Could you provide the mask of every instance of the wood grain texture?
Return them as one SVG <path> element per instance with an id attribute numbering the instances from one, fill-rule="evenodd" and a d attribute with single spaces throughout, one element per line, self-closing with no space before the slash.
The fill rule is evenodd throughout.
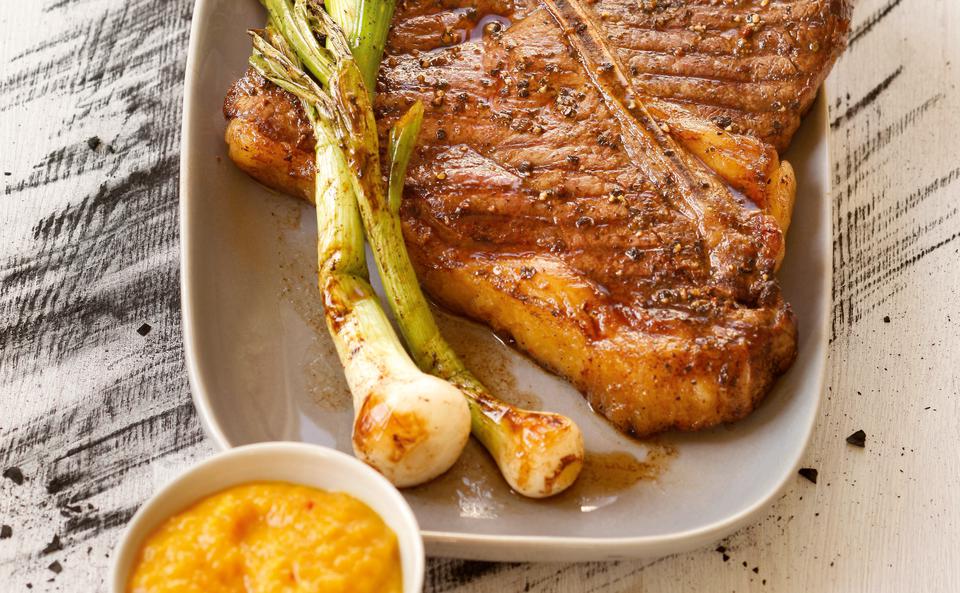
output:
<path id="1" fill-rule="evenodd" d="M 111 547 L 136 507 L 160 484 L 212 450 L 200 431 L 186 384 L 180 329 L 178 272 L 177 179 L 183 73 L 192 7 L 190 0 L 37 0 L 0 13 L 0 221 L 0 470 L 18 467 L 0 479 L 0 530 L 0 591 L 103 591 Z M 960 164 L 955 141 L 959 128 L 960 3 L 950 0 L 863 0 L 857 5 L 851 44 L 829 80 L 834 216 L 834 308 L 828 384 L 815 436 L 803 464 L 820 470 L 817 485 L 798 477 L 762 520 L 711 548 L 658 561 L 559 565 L 503 564 L 433 560 L 428 569 L 428 591 L 501 592 L 952 591 L 960 590 L 960 295 Z M 850 446 L 843 439 L 859 428 L 868 434 L 864 450 Z M 144 337 L 136 331 L 145 323 L 152 327 Z"/>

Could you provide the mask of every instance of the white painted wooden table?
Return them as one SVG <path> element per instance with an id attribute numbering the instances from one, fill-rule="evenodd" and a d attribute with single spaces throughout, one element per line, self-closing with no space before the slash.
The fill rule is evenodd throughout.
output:
<path id="1" fill-rule="evenodd" d="M 0 518 L 0 572 L 0 591 L 102 592 L 111 548 L 134 510 L 157 486 L 212 450 L 199 428 L 186 383 L 180 329 L 178 279 L 177 181 L 182 82 L 191 10 L 190 0 L 35 0 L 6 3 L 0 14 L 0 375 Z M 508 565 L 439 560 L 429 563 L 429 592 L 725 592 L 729 591 L 872 592 L 960 592 L 960 165 L 960 3 L 956 0 L 862 0 L 856 8 L 851 44 L 829 80 L 834 216 L 834 317 L 827 390 L 816 432 L 804 464 L 820 471 L 817 485 L 798 477 L 763 520 L 722 542 L 726 557 L 714 547 L 653 562 L 565 565 Z M 843 439 L 859 428 L 867 433 L 866 449 L 851 447 Z"/>

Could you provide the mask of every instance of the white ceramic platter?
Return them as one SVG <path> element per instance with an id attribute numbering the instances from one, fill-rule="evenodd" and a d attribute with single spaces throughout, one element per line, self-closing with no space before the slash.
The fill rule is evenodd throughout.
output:
<path id="1" fill-rule="evenodd" d="M 787 156 L 796 169 L 800 189 L 780 279 L 800 322 L 799 357 L 756 413 L 735 425 L 697 434 L 667 436 L 649 444 L 622 437 L 590 411 L 577 391 L 500 343 L 484 328 L 441 314 L 441 329 L 474 369 L 502 398 L 565 413 L 580 423 L 590 455 L 587 468 L 573 491 L 548 501 L 528 501 L 508 491 L 481 450 L 472 442 L 462 460 L 444 478 L 404 493 L 422 528 L 428 553 L 479 559 L 564 561 L 659 556 L 710 543 L 749 522 L 792 479 L 811 432 L 822 390 L 831 275 L 830 213 L 825 106 L 821 99 L 808 117 Z M 273 440 L 304 441 L 350 451 L 351 404 L 339 364 L 324 327 L 315 279 L 315 226 L 312 210 L 294 199 L 269 192 L 235 168 L 228 159 L 223 140 L 222 98 L 230 85 L 244 70 L 251 46 L 245 29 L 263 25 L 264 15 L 255 0 L 197 0 L 186 77 L 181 170 L 182 296 L 187 364 L 196 405 L 211 438 L 222 448 Z"/>

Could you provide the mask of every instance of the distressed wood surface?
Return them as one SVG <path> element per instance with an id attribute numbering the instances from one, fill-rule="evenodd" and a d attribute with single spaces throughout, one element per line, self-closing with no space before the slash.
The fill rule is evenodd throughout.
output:
<path id="1" fill-rule="evenodd" d="M 192 6 L 190 0 L 34 0 L 0 14 L 0 302 L 0 591 L 104 591 L 111 548 L 133 512 L 156 487 L 211 451 L 198 425 L 186 382 L 180 327 L 178 272 L 177 179 L 183 74 Z M 820 471 L 817 485 L 798 476 L 763 519 L 715 546 L 651 563 L 501 564 L 432 560 L 428 570 L 428 591 L 523 592 L 960 591 L 960 244 L 960 160 L 956 148 L 959 125 L 960 4 L 955 0 L 863 0 L 857 5 L 851 44 L 829 80 L 834 216 L 834 310 L 828 384 L 814 438 L 803 464 Z M 844 438 L 859 428 L 868 434 L 864 450 L 848 445 Z"/>

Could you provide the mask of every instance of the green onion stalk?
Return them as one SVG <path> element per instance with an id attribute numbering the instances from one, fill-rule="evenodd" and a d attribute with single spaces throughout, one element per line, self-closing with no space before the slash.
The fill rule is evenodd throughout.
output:
<path id="1" fill-rule="evenodd" d="M 368 104 L 365 87 L 342 36 L 323 12 L 299 2 L 295 13 L 275 14 L 264 31 L 252 31 L 254 50 L 250 63 L 265 77 L 299 97 L 315 132 L 317 169 L 315 193 L 318 225 L 319 286 L 324 300 L 326 322 L 337 349 L 354 401 L 353 447 L 356 455 L 400 487 L 423 483 L 446 471 L 458 458 L 470 435 L 470 414 L 462 393 L 449 383 L 420 370 L 404 350 L 368 280 L 362 226 L 355 196 L 355 170 L 375 146 L 349 132 L 355 126 L 347 120 L 368 115 L 353 104 L 358 99 Z M 281 33 L 292 24 L 310 23 L 310 28 L 327 34 L 326 48 L 315 42 L 295 53 L 288 42 L 297 43 Z M 315 75 L 313 79 L 304 72 L 304 66 Z M 312 32 L 308 39 L 317 41 Z"/>
<path id="2" fill-rule="evenodd" d="M 540 498 L 564 491 L 577 477 L 583 464 L 583 442 L 579 428 L 568 418 L 559 414 L 521 409 L 497 400 L 465 366 L 441 334 L 419 285 L 403 239 L 399 211 L 406 171 L 423 118 L 423 106 L 417 101 L 392 129 L 388 145 L 389 175 L 386 187 L 381 176 L 377 132 L 372 107 L 373 87 L 393 9 L 393 0 L 328 0 L 329 17 L 314 0 L 264 0 L 273 21 L 299 23 L 299 30 L 291 35 L 283 34 L 291 49 L 319 82 L 330 81 L 330 111 L 340 126 L 330 137 L 340 141 L 339 154 L 328 164 L 333 149 L 320 154 L 320 134 L 328 134 L 321 122 L 318 129 L 318 185 L 336 184 L 347 194 L 350 188 L 397 323 L 419 368 L 449 383 L 466 396 L 472 432 L 492 455 L 510 486 L 523 495 Z M 320 49 L 317 35 L 325 36 L 326 50 L 338 58 L 335 76 L 330 77 L 328 65 L 310 66 Z M 318 221 L 333 213 L 318 200 Z M 303 99 L 302 93 L 280 84 Z M 321 262 L 332 254 L 321 251 Z M 355 60 L 345 57 L 344 45 Z M 325 221 L 322 228 L 330 228 L 330 221 Z M 357 253 L 357 271 L 362 264 Z"/>

